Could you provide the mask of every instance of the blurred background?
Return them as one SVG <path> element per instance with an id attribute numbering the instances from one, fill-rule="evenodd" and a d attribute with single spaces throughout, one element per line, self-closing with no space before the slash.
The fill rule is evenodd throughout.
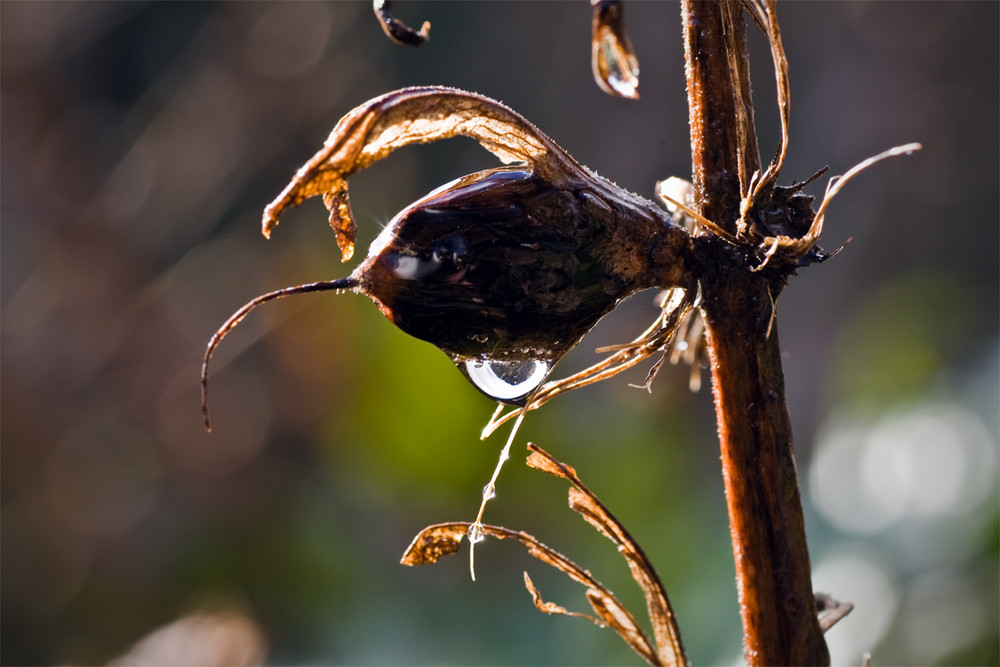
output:
<path id="1" fill-rule="evenodd" d="M 318 199 L 287 213 L 269 243 L 259 233 L 260 213 L 346 112 L 370 98 L 407 84 L 449 84 L 503 100 L 592 168 L 629 190 L 651 198 L 655 180 L 691 174 L 678 7 L 675 3 L 626 3 L 626 22 L 641 65 L 639 102 L 609 98 L 592 82 L 589 62 L 590 10 L 586 3 L 398 3 L 395 15 L 413 26 L 431 20 L 431 40 L 419 49 L 397 46 L 384 36 L 367 2 L 3 2 L 0 6 L 2 89 L 2 660 L 4 664 L 128 664 L 153 655 L 162 663 L 275 664 L 638 664 L 617 637 L 580 619 L 541 616 L 521 586 L 527 568 L 547 600 L 586 611 L 582 591 L 507 543 L 487 542 L 477 550 L 478 581 L 470 582 L 465 555 L 415 570 L 397 564 L 410 539 L 426 524 L 473 518 L 506 431 L 482 443 L 477 437 L 493 408 L 436 349 L 398 332 L 362 297 L 327 293 L 280 301 L 257 311 L 218 349 L 212 380 L 213 434 L 202 432 L 197 379 L 206 341 L 229 314 L 253 296 L 284 286 L 347 275 Z M 875 665 L 998 664 L 998 651 L 998 117 L 997 3 L 783 3 L 779 12 L 791 72 L 792 143 L 781 183 L 804 179 L 827 164 L 834 175 L 895 144 L 922 141 L 923 152 L 882 163 L 850 184 L 828 210 L 824 248 L 854 240 L 835 260 L 803 270 L 781 297 L 778 319 L 817 589 L 858 605 L 828 636 L 835 664 L 859 664 L 867 651 Z M 694 664 L 739 663 L 741 638 L 710 391 L 688 392 L 686 370 L 664 369 L 649 394 L 636 388 L 647 368 L 562 397 L 527 417 L 486 520 L 531 533 L 589 569 L 640 613 L 643 606 L 615 549 L 565 507 L 565 484 L 518 464 L 530 439 L 572 465 L 650 554 L 671 595 Z M 351 181 L 353 206 L 360 226 L 359 254 L 396 210 L 451 178 L 496 164 L 469 139 L 404 149 Z M 654 318 L 653 293 L 642 293 L 607 318 L 555 372 L 560 376 L 593 361 L 595 346 L 630 340 Z M 778 133 L 771 62 L 763 39 L 751 29 L 760 153 L 772 154 Z"/>

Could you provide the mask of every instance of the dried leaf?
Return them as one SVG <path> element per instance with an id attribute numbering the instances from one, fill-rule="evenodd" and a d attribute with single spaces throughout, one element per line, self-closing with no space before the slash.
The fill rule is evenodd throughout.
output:
<path id="1" fill-rule="evenodd" d="M 402 564 L 411 566 L 435 563 L 442 557 L 457 552 L 468 529 L 468 524 L 460 523 L 445 523 L 429 526 L 422 530 L 413 540 L 405 552 L 401 560 Z"/>
<path id="2" fill-rule="evenodd" d="M 682 665 L 687 663 L 676 621 L 662 582 L 643 551 L 624 527 L 582 482 L 571 468 L 560 462 L 536 445 L 528 444 L 532 455 L 550 461 L 547 465 L 560 471 L 560 475 L 569 481 L 574 486 L 569 491 L 569 506 L 615 544 L 627 563 L 633 578 L 643 591 L 656 642 L 659 663 L 669 665 Z"/>
<path id="3" fill-rule="evenodd" d="M 596 622 L 613 627 L 635 650 L 652 664 L 661 664 L 648 639 L 638 626 L 633 617 L 606 587 L 598 581 L 587 571 L 581 568 L 565 556 L 542 543 L 530 534 L 487 524 L 479 524 L 484 534 L 499 539 L 516 539 L 526 546 L 530 555 L 562 572 L 587 588 L 588 600 L 602 620 Z M 453 522 L 428 526 L 416 536 L 401 560 L 403 564 L 413 566 L 433 563 L 443 556 L 457 552 L 462 540 L 472 523 L 468 522 Z M 557 605 L 544 602 L 526 574 L 527 587 L 539 609 L 547 613 L 562 613 L 594 619 L 587 615 L 570 612 Z"/>
<path id="4" fill-rule="evenodd" d="M 533 450 L 535 446 L 532 442 L 528 444 L 530 453 L 526 460 L 526 466 L 566 479 L 576 476 L 576 472 L 572 467 L 545 456 L 538 451 Z"/>
<path id="5" fill-rule="evenodd" d="M 595 589 L 589 589 L 586 594 L 590 604 L 601 619 L 602 624 L 612 628 L 642 657 L 651 665 L 660 665 L 664 664 L 644 632 L 640 630 L 631 614 L 618 604 L 616 600 L 608 598 Z"/>
<path id="6" fill-rule="evenodd" d="M 799 193 L 800 188 L 815 178 L 825 170 L 803 183 L 784 188 L 774 186 L 786 158 L 789 143 L 790 95 L 787 63 L 776 13 L 776 0 L 743 0 L 743 4 L 767 37 L 771 51 L 776 82 L 777 102 L 781 127 L 779 144 L 774 157 L 762 173 L 754 173 L 749 183 L 741 184 L 744 194 L 740 207 L 741 215 L 737 225 L 737 238 L 735 242 L 754 246 L 763 255 L 754 270 L 759 271 L 774 263 L 791 268 L 826 259 L 831 256 L 817 249 L 816 245 L 822 233 L 826 206 L 847 181 L 861 171 L 885 158 L 920 150 L 921 146 L 915 143 L 896 147 L 863 161 L 851 169 L 842 177 L 832 180 L 817 211 L 813 214 L 811 210 L 812 199 Z M 795 231 L 783 230 L 777 234 L 770 224 L 762 224 L 758 217 L 769 217 L 764 211 L 777 212 L 778 219 L 788 221 L 793 225 L 805 222 L 808 228 Z"/>
<path id="7" fill-rule="evenodd" d="M 609 95 L 631 99 L 638 99 L 638 78 L 639 70 L 637 58 L 624 26 L 624 8 L 621 0 L 590 0 L 593 8 L 592 31 L 592 70 L 594 78 L 600 88 Z"/>
<path id="8" fill-rule="evenodd" d="M 383 30 L 390 39 L 400 45 L 420 46 L 429 39 L 430 22 L 425 21 L 419 31 L 414 30 L 393 16 L 390 11 L 391 0 L 373 0 L 373 8 Z"/>
<path id="9" fill-rule="evenodd" d="M 480 95 L 443 87 L 416 87 L 395 91 L 376 98 L 350 112 L 336 126 L 322 149 L 300 168 L 293 179 L 276 199 L 265 208 L 261 229 L 267 238 L 285 209 L 320 194 L 330 214 L 330 223 L 336 234 L 344 262 L 352 257 L 356 231 L 349 203 L 347 177 L 382 159 L 398 148 L 415 143 L 426 143 L 460 135 L 474 139 L 505 163 L 524 162 L 553 182 L 559 180 L 559 176 L 581 168 L 568 154 L 526 120 L 502 104 Z"/>

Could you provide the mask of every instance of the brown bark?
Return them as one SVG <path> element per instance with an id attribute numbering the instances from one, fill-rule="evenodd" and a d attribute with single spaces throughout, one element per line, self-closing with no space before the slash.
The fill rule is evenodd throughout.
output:
<path id="1" fill-rule="evenodd" d="M 704 263 L 702 306 L 706 321 L 720 443 L 747 662 L 754 665 L 803 664 L 829 664 L 829 656 L 817 618 L 785 396 L 777 331 L 771 326 L 774 304 L 788 274 L 780 270 L 751 271 L 751 253 L 714 235 L 698 236 L 697 247 Z M 761 169 L 752 114 L 742 6 L 733 0 L 702 2 L 687 0 L 682 4 L 695 188 L 702 214 L 735 237 L 740 201 L 753 171 Z"/>

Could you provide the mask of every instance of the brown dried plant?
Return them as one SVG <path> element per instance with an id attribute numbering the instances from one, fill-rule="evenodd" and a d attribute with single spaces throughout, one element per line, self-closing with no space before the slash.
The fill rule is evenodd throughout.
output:
<path id="1" fill-rule="evenodd" d="M 700 386 L 700 364 L 707 359 L 712 376 L 747 658 L 751 664 L 821 664 L 830 661 L 822 633 L 850 610 L 850 605 L 813 593 L 775 323 L 776 301 L 794 270 L 833 256 L 817 247 L 829 203 L 852 176 L 883 158 L 919 149 L 916 143 L 895 148 L 864 161 L 831 183 L 816 211 L 802 188 L 824 172 L 789 186 L 776 185 L 787 153 L 790 104 L 788 70 L 773 0 L 683 1 L 682 12 L 693 157 L 692 183 L 670 178 L 656 186 L 667 211 L 587 170 L 535 126 L 503 104 L 477 94 L 436 86 L 401 89 L 375 98 L 348 113 L 263 214 L 263 234 L 269 236 L 285 209 L 321 196 L 344 261 L 352 258 L 357 231 L 348 196 L 348 178 L 403 146 L 467 135 L 497 157 L 505 165 L 465 176 L 425 196 L 400 212 L 374 241 L 365 260 L 348 277 L 282 289 L 257 297 L 235 312 L 209 341 L 202 370 L 203 409 L 208 427 L 207 388 L 209 360 L 222 338 L 258 305 L 296 293 L 347 289 L 367 295 L 402 331 L 440 347 L 477 388 L 500 403 L 481 436 L 485 438 L 507 421 L 515 421 L 474 522 L 441 523 L 422 530 L 404 555 L 405 565 L 430 563 L 457 551 L 463 537 L 472 545 L 487 536 L 520 540 L 532 555 L 584 585 L 595 616 L 574 613 L 543 600 L 525 572 L 525 584 L 541 612 L 583 616 L 614 629 L 649 664 L 686 665 L 679 632 L 663 586 L 638 544 L 568 467 L 531 444 L 528 465 L 570 481 L 570 506 L 617 546 L 646 597 L 653 642 L 608 589 L 571 561 L 528 534 L 482 523 L 484 510 L 524 415 L 557 396 L 607 378 L 656 356 L 644 382 L 647 389 L 665 361 L 692 365 L 691 388 Z M 546 381 L 553 368 L 601 318 L 629 296 L 648 287 L 661 288 L 659 315 L 649 328 L 629 343 L 602 348 L 605 359 L 567 378 Z M 593 0 L 591 69 L 601 90 L 630 100 L 638 97 L 638 63 L 624 27 L 623 5 L 616 0 Z M 774 65 L 781 132 L 775 156 L 762 167 L 753 123 L 743 10 L 767 35 Z M 374 0 L 374 10 L 387 35 L 398 43 L 418 45 L 427 39 L 428 22 L 417 32 L 392 17 L 387 0 Z"/>
<path id="2" fill-rule="evenodd" d="M 650 664 L 676 666 L 688 664 L 683 648 L 678 627 L 663 584 L 643 551 L 624 527 L 583 483 L 574 469 L 530 442 L 527 466 L 563 478 L 570 483 L 569 506 L 602 534 L 613 542 L 626 561 L 633 577 L 645 596 L 648 616 L 653 630 L 653 642 L 639 626 L 635 618 L 610 591 L 586 570 L 581 568 L 568 558 L 524 532 L 491 525 L 482 525 L 485 535 L 499 539 L 513 538 L 525 545 L 530 555 L 562 572 L 575 581 L 586 587 L 586 598 L 596 615 L 572 612 L 559 605 L 544 601 L 528 574 L 524 572 L 525 585 L 538 609 L 545 613 L 587 618 L 599 626 L 612 628 L 630 647 Z M 454 522 L 428 526 L 416 536 L 400 561 L 411 566 L 436 563 L 441 557 L 458 551 L 472 524 L 467 522 Z"/>

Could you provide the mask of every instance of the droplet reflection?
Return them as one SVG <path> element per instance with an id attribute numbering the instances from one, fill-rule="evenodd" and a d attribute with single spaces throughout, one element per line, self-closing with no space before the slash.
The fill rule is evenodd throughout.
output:
<path id="1" fill-rule="evenodd" d="M 623 52 L 622 47 L 611 32 L 605 34 L 601 44 L 602 56 L 607 67 L 606 82 L 615 93 L 624 98 L 634 99 L 638 97 L 638 77 L 639 71 L 638 64 L 635 58 Z"/>
<path id="2" fill-rule="evenodd" d="M 467 538 L 471 544 L 475 544 L 484 540 L 485 536 L 485 530 L 482 524 L 477 521 L 477 522 L 469 526 L 467 533 Z"/>
<path id="3" fill-rule="evenodd" d="M 475 359 L 464 362 L 460 367 L 475 386 L 482 392 L 497 401 L 516 404 L 527 396 L 545 380 L 554 364 L 548 361 L 534 360 L 525 360 L 505 361 L 485 359 Z"/>

